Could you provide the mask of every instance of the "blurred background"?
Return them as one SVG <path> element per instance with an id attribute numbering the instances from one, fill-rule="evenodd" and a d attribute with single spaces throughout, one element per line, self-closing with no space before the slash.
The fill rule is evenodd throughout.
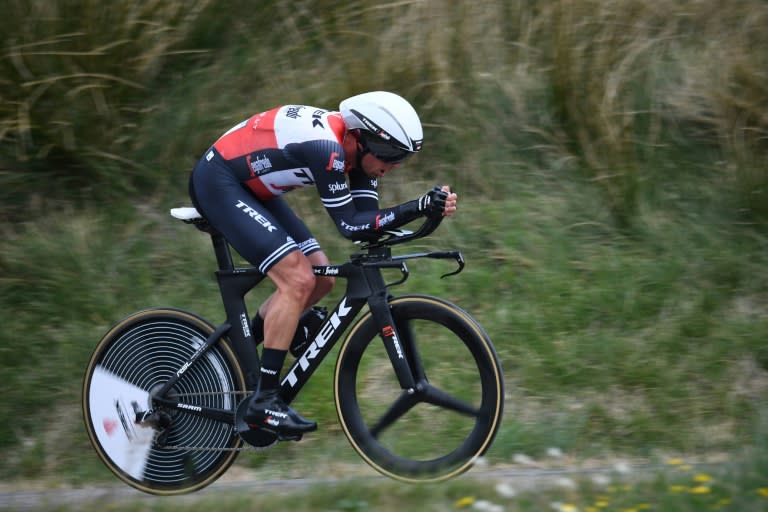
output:
<path id="1" fill-rule="evenodd" d="M 112 324 L 140 307 L 167 305 L 190 309 L 216 323 L 223 320 L 208 238 L 170 218 L 168 208 L 187 204 L 187 176 L 198 157 L 221 133 L 252 114 L 287 102 L 336 109 L 341 99 L 368 90 L 391 90 L 411 100 L 425 124 L 424 151 L 382 182 L 381 203 L 387 205 L 411 199 L 439 183 L 450 183 L 460 195 L 459 214 L 423 243 L 424 247 L 462 249 L 468 268 L 458 277 L 439 281 L 442 267 L 429 263 L 394 293 L 418 292 L 442 295 L 475 315 L 494 340 L 506 372 L 506 417 L 488 458 L 491 463 L 510 463 L 519 452 L 537 457 L 553 447 L 578 460 L 618 455 L 648 459 L 666 454 L 704 456 L 751 448 L 765 460 L 768 452 L 768 54 L 768 4 L 761 0 L 645 0 L 333 1 L 5 0 L 0 26 L 0 330 L 0 479 L 51 478 L 73 484 L 111 479 L 91 449 L 81 423 L 80 382 L 92 349 Z M 242 467 L 301 476 L 308 457 L 325 464 L 357 461 L 336 425 L 329 364 L 319 372 L 296 408 L 324 426 L 311 442 L 240 458 Z M 312 190 L 287 195 L 334 260 L 355 250 L 338 236 Z"/>

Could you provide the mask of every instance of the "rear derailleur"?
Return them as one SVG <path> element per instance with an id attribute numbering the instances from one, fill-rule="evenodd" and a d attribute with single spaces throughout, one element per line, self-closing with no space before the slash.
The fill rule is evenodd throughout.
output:
<path id="1" fill-rule="evenodd" d="M 135 424 L 141 427 L 154 429 L 156 432 L 153 443 L 155 447 L 162 448 L 167 444 L 168 437 L 171 429 L 172 420 L 171 415 L 166 412 L 159 410 L 142 411 L 137 402 L 133 401 L 132 405 L 135 415 Z"/>

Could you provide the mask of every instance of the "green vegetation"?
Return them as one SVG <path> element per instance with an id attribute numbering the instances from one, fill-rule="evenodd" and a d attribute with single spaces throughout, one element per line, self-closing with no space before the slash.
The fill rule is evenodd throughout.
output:
<path id="1" fill-rule="evenodd" d="M 507 462 L 518 452 L 536 456 L 555 446 L 574 457 L 688 455 L 736 451 L 765 437 L 768 388 L 768 121 L 768 36 L 768 4 L 747 0 L 724 7 L 716 0 L 620 0 L 336 2 L 300 0 L 294 2 L 198 1 L 101 2 L 9 0 L 0 23 L 3 44 L 0 55 L 0 417 L 1 477 L 53 477 L 73 483 L 110 478 L 92 453 L 79 420 L 80 379 L 93 346 L 113 322 L 142 306 L 173 305 L 195 311 L 215 322 L 222 319 L 207 238 L 169 218 L 167 209 L 186 202 L 186 178 L 197 157 L 221 133 L 255 111 L 292 101 L 333 108 L 347 95 L 374 89 L 396 90 L 411 100 L 420 112 L 426 129 L 425 151 L 383 182 L 382 204 L 405 200 L 441 181 L 451 183 L 460 194 L 460 214 L 422 245 L 462 249 L 469 265 L 461 276 L 439 281 L 441 262 L 420 262 L 409 282 L 394 291 L 432 293 L 452 300 L 477 316 L 494 340 L 505 367 L 508 393 L 505 420 L 488 460 Z M 301 450 L 314 464 L 293 460 L 300 447 L 290 445 L 240 459 L 243 465 L 288 475 L 309 474 L 333 460 L 356 461 L 336 427 L 328 364 L 296 406 L 323 426 Z M 337 236 L 309 190 L 288 195 L 334 260 L 355 249 Z M 768 483 L 749 480 L 751 494 Z M 269 290 L 255 291 L 254 303 Z"/>
<path id="2" fill-rule="evenodd" d="M 594 512 L 607 511 L 630 512 L 656 511 L 671 512 L 698 512 L 704 510 L 750 512 L 762 512 L 768 504 L 768 488 L 765 477 L 767 467 L 764 457 L 760 463 L 751 455 L 717 467 L 695 466 L 683 459 L 671 458 L 656 466 L 651 472 L 630 466 L 618 464 L 614 469 L 581 474 L 566 473 L 543 475 L 537 483 L 505 474 L 463 477 L 437 485 L 403 485 L 380 478 L 352 477 L 342 481 L 320 480 L 304 485 L 285 487 L 260 486 L 256 489 L 238 486 L 227 489 L 213 489 L 191 498 L 158 498 L 142 496 L 102 497 L 92 503 L 63 504 L 58 500 L 52 509 L 63 512 L 70 510 L 86 511 L 108 509 L 116 512 L 177 510 L 182 500 L 186 511 L 207 511 L 213 506 L 230 510 L 263 510 L 267 508 L 288 508 L 299 511 L 378 511 L 421 510 L 502 512 L 506 510 L 525 512 Z M 39 509 L 51 510 L 50 503 Z"/>

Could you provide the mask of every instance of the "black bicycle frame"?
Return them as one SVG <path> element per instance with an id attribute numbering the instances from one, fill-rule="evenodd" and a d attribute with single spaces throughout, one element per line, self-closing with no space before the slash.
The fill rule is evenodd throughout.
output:
<path id="1" fill-rule="evenodd" d="M 389 299 L 388 286 L 404 282 L 409 274 L 404 260 L 418 258 L 455 259 L 459 265 L 458 270 L 443 277 L 460 272 L 463 268 L 463 259 L 459 251 L 421 253 L 392 257 L 389 246 L 371 245 L 367 252 L 352 256 L 351 261 L 340 265 L 314 266 L 314 275 L 344 278 L 348 281 L 345 294 L 324 321 L 314 339 L 303 353 L 287 370 L 281 383 L 281 396 L 287 404 L 294 399 L 364 306 L 368 305 L 402 389 L 411 391 L 415 385 L 414 377 L 403 351 L 388 303 Z M 210 234 L 218 266 L 216 273 L 227 321 L 214 330 L 207 340 L 153 396 L 153 401 L 159 405 L 233 424 L 234 416 L 233 411 L 187 404 L 167 395 L 171 388 L 198 359 L 223 336 L 227 335 L 244 372 L 248 390 L 254 391 L 258 385 L 260 361 L 250 327 L 250 321 L 245 302 L 245 295 L 266 277 L 254 267 L 238 268 L 234 266 L 229 245 L 219 232 L 197 226 Z M 400 269 L 403 279 L 389 285 L 385 283 L 381 269 Z"/>

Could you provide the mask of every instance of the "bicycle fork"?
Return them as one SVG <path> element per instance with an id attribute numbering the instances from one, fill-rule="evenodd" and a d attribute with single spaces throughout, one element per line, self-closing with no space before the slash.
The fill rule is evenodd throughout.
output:
<path id="1" fill-rule="evenodd" d="M 369 297 L 369 306 L 374 321 L 401 387 L 405 391 L 410 394 L 416 391 L 417 382 L 413 373 L 411 353 L 413 348 L 410 342 L 404 343 L 400 333 L 393 318 L 389 305 L 389 292 L 384 289 Z"/>

